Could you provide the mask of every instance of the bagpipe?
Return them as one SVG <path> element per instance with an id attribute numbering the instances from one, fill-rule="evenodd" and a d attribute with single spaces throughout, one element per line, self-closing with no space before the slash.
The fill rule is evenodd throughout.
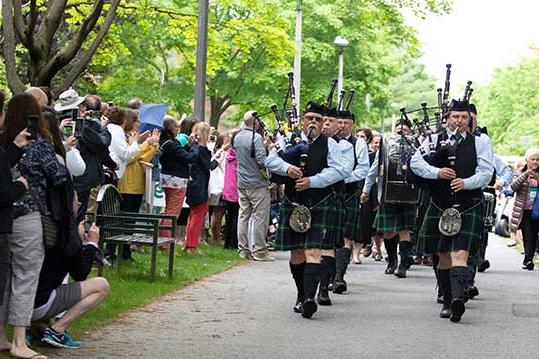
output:
<path id="1" fill-rule="evenodd" d="M 447 118 L 451 108 L 449 99 L 450 89 L 451 64 L 447 64 L 444 88 L 437 88 L 438 105 L 430 108 L 426 102 L 421 103 L 419 108 L 409 111 L 404 108 L 400 109 L 401 116 L 399 121 L 400 129 L 399 134 L 383 138 L 380 146 L 379 161 L 378 195 L 380 203 L 407 204 L 417 204 L 420 197 L 420 189 L 428 188 L 432 182 L 415 175 L 409 168 L 410 159 L 418 150 L 428 163 L 432 163 L 439 156 L 453 160 L 456 147 L 452 146 L 447 135 Z M 473 91 L 472 82 L 468 80 L 462 101 L 469 102 Z M 411 134 L 405 134 L 404 128 L 405 124 L 411 129 Z M 419 114 L 421 115 L 410 120 L 409 115 Z M 422 145 L 426 139 L 428 144 L 427 149 Z M 435 137 L 439 139 L 437 143 L 433 142 Z M 433 117 L 428 113 L 434 111 Z"/>

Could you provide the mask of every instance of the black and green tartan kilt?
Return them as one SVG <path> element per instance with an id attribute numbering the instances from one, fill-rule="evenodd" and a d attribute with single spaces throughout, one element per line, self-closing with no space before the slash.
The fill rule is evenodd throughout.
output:
<path id="1" fill-rule="evenodd" d="M 344 238 L 355 241 L 359 241 L 361 235 L 360 228 L 360 214 L 361 216 L 360 208 L 361 210 L 359 194 L 356 193 L 345 199 L 344 204 L 344 209 L 343 224 L 342 229 Z"/>
<path id="2" fill-rule="evenodd" d="M 290 228 L 289 221 L 290 216 L 294 207 L 291 201 L 285 196 L 284 196 L 280 214 L 279 227 L 276 235 L 275 250 L 279 250 L 284 251 L 296 249 L 335 249 L 335 237 L 333 233 L 339 230 L 339 222 L 337 212 L 335 208 L 335 195 L 332 193 L 319 202 L 309 206 L 311 217 L 311 228 L 305 233 L 296 233 Z"/>
<path id="3" fill-rule="evenodd" d="M 457 235 L 450 237 L 443 236 L 439 231 L 438 224 L 443 211 L 431 200 L 428 207 L 419 232 L 419 247 L 427 254 L 432 254 L 462 250 L 468 251 L 481 240 L 484 224 L 483 205 L 483 201 L 479 201 L 471 207 L 461 213 L 461 217 L 462 223 L 461 230 Z"/>
<path id="4" fill-rule="evenodd" d="M 403 231 L 410 231 L 414 232 L 416 229 L 416 223 L 417 207 L 414 205 L 397 205 L 386 203 L 380 206 L 376 216 L 374 225 L 377 233 L 382 234 Z"/>
<path id="5" fill-rule="evenodd" d="M 339 194 L 335 193 L 333 198 L 334 206 L 335 214 L 334 212 L 335 223 L 327 233 L 326 235 L 331 236 L 330 240 L 334 244 L 334 248 L 340 248 L 344 247 L 343 226 L 346 210 L 346 208 L 343 199 L 343 194 Z"/>

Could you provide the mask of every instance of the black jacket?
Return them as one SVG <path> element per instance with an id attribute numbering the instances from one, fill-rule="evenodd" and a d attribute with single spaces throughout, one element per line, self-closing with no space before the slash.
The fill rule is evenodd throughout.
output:
<path id="1" fill-rule="evenodd" d="M 211 161 L 211 153 L 206 147 L 195 144 L 190 149 L 191 160 L 190 175 L 191 180 L 188 185 L 186 199 L 187 204 L 192 207 L 208 201 L 208 187 L 211 170 L 217 167 L 217 161 Z"/>
<path id="2" fill-rule="evenodd" d="M 161 153 L 159 160 L 162 168 L 160 173 L 187 179 L 189 176 L 189 162 L 192 161 L 193 156 L 190 152 L 188 148 L 182 147 L 180 143 L 176 138 L 168 139 L 161 137 L 159 141 Z"/>
<path id="3" fill-rule="evenodd" d="M 68 273 L 74 281 L 85 281 L 91 270 L 94 257 L 98 249 L 92 245 L 86 245 L 71 255 L 66 255 L 60 248 L 56 247 L 46 250 L 43 264 L 41 269 L 38 286 L 35 299 L 34 308 L 38 308 L 47 302 L 53 290 L 59 287 Z"/>
<path id="4" fill-rule="evenodd" d="M 109 152 L 109 148 L 111 141 L 111 137 L 107 130 L 102 128 L 97 121 L 89 119 L 85 119 L 84 124 L 84 130 L 83 137 L 79 144 L 79 150 L 82 157 L 86 164 L 86 168 L 85 173 L 81 176 L 74 177 L 74 185 L 77 192 L 83 192 L 88 191 L 92 188 L 102 184 L 104 180 L 103 164 L 112 169 L 116 169 L 116 163 L 110 157 Z"/>
<path id="5" fill-rule="evenodd" d="M 17 163 L 21 157 L 23 152 L 12 143 L 5 148 L 0 144 L 0 233 L 11 233 L 13 222 L 13 208 L 12 204 L 23 196 L 26 191 L 24 184 L 18 181 L 13 181 L 11 169 Z"/>

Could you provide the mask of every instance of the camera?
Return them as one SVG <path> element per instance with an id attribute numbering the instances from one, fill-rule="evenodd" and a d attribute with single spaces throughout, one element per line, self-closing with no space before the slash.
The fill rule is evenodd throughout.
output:
<path id="1" fill-rule="evenodd" d="M 93 110 L 89 111 L 89 116 L 90 118 L 100 120 L 102 115 L 101 111 L 96 111 Z"/>
<path id="2" fill-rule="evenodd" d="M 69 137 L 74 135 L 74 131 L 76 126 L 76 124 L 74 121 L 73 123 L 65 124 L 62 131 L 65 137 Z"/>
<path id="3" fill-rule="evenodd" d="M 28 116 L 27 125 L 27 130 L 30 135 L 28 138 L 31 139 L 36 140 L 38 135 L 39 129 L 39 123 L 40 117 L 36 115 L 30 115 Z"/>
<path id="4" fill-rule="evenodd" d="M 216 135 L 212 135 L 209 137 L 209 141 L 211 142 L 215 142 L 217 141 L 217 137 Z"/>
<path id="5" fill-rule="evenodd" d="M 80 117 L 76 117 L 75 120 L 73 132 L 73 134 L 77 139 L 81 139 L 83 137 L 84 129 L 84 118 Z"/>

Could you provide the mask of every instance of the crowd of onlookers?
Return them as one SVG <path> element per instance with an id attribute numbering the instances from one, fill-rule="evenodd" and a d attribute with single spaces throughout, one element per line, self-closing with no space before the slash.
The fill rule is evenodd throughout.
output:
<path id="1" fill-rule="evenodd" d="M 14 94 L 8 101 L 0 91 L 0 182 L 0 342 L 0 350 L 10 351 L 13 357 L 45 357 L 29 348 L 33 340 L 39 340 L 56 347 L 77 348 L 82 345 L 65 330 L 72 322 L 99 304 L 110 293 L 109 283 L 103 278 L 87 278 L 95 262 L 114 264 L 119 254 L 123 260 L 133 260 L 132 251 L 139 249 L 125 244 L 119 248 L 111 243 L 106 243 L 105 252 L 101 254 L 99 229 L 95 222 L 99 189 L 106 185 L 114 185 L 121 195 L 120 210 L 126 212 L 144 211 L 143 201 L 153 202 L 153 194 L 145 198 L 147 183 L 146 169 L 150 162 L 156 170 L 152 181 L 164 190 L 165 208 L 156 209 L 177 218 L 177 233 L 161 229 L 161 236 L 174 237 L 188 255 L 198 255 L 201 241 L 214 243 L 239 252 L 242 257 L 262 261 L 273 261 L 266 242 L 270 215 L 270 196 L 268 177 L 264 167 L 267 150 L 262 136 L 258 133 L 259 125 L 252 112 L 246 112 L 242 128 L 222 134 L 205 123 L 188 116 L 181 121 L 166 115 L 161 123 L 141 123 L 144 104 L 138 99 L 130 100 L 125 107 L 101 100 L 97 95 L 80 96 L 73 88 L 63 92 L 55 103 L 45 88 L 30 87 L 24 93 Z M 12 341 L 7 339 L 7 326 L 13 327 Z M 163 227 L 171 223 L 162 220 Z M 171 249 L 163 245 L 164 252 Z"/>

